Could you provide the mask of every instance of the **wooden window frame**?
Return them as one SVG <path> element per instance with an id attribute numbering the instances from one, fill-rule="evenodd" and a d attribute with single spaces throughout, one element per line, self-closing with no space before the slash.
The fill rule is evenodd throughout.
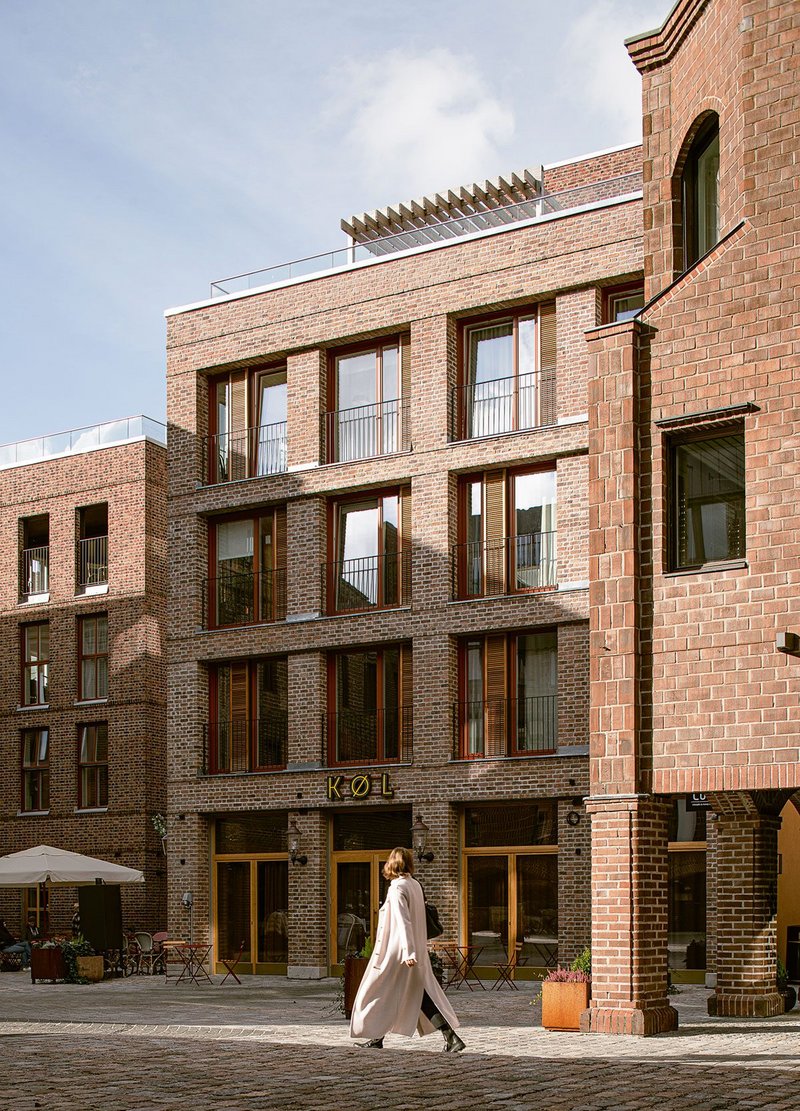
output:
<path id="1" fill-rule="evenodd" d="M 77 746 L 78 784 L 78 810 L 104 810 L 108 808 L 109 796 L 108 721 L 103 721 L 79 723 L 78 728 Z M 94 730 L 94 749 L 95 759 L 82 759 L 84 740 L 88 738 L 87 730 Z M 100 729 L 105 729 L 106 755 L 105 760 L 98 760 L 96 754 Z M 94 792 L 98 799 L 92 803 L 88 802 L 86 797 L 85 776 L 90 774 L 94 781 Z"/>
<path id="2" fill-rule="evenodd" d="M 284 360 L 278 360 L 273 363 L 260 363 L 254 366 L 232 367 L 221 372 L 217 371 L 207 376 L 207 442 L 209 446 L 220 435 L 232 436 L 240 433 L 248 440 L 243 478 L 263 477 L 256 474 L 257 451 L 253 444 L 253 430 L 258 427 L 257 423 L 260 392 L 259 383 L 261 377 L 282 373 L 286 376 L 288 388 L 288 363 Z M 218 386 L 225 384 L 231 388 L 235 379 L 244 382 L 244 409 L 246 428 L 231 430 L 230 423 L 232 403 L 230 398 L 227 405 L 229 427 L 223 430 L 219 429 L 217 397 Z M 213 454 L 209 447 L 203 470 L 208 484 L 216 484 L 221 481 L 213 472 L 212 460 Z M 229 476 L 224 482 L 235 481 Z"/>
<path id="3" fill-rule="evenodd" d="M 702 248 L 699 241 L 698 184 L 698 166 L 700 158 L 704 155 L 714 140 L 720 138 L 720 120 L 716 112 L 711 112 L 700 124 L 688 148 L 680 178 L 680 196 L 682 227 L 681 243 L 683 252 L 682 269 L 684 273 L 697 263 L 715 244 Z M 718 187 L 716 200 L 718 212 L 720 197 Z M 717 232 L 717 242 L 719 242 L 719 226 Z"/>
<path id="4" fill-rule="evenodd" d="M 284 654 L 275 655 L 249 659 L 235 659 L 219 661 L 210 668 L 208 685 L 209 707 L 209 723 L 217 724 L 221 723 L 219 698 L 220 688 L 220 668 L 246 667 L 245 688 L 246 707 L 244 719 L 237 719 L 232 708 L 230 721 L 231 725 L 237 720 L 243 720 L 247 728 L 248 771 L 228 773 L 220 771 L 216 766 L 215 753 L 208 752 L 208 774 L 252 774 L 285 769 L 286 763 L 262 765 L 258 763 L 258 738 L 254 723 L 260 719 L 253 716 L 258 703 L 258 666 L 273 661 L 285 661 L 288 669 L 288 655 Z M 288 714 L 288 696 L 283 712 Z"/>
<path id="5" fill-rule="evenodd" d="M 94 701 L 107 700 L 109 672 L 108 663 L 109 657 L 108 612 L 103 612 L 79 615 L 77 623 L 78 692 L 78 701 Z M 97 622 L 105 620 L 106 628 L 106 652 L 84 653 L 83 646 L 83 631 L 86 622 Z M 84 689 L 84 661 L 94 660 L 95 688 L 97 692 L 92 696 L 88 695 Z M 104 693 L 99 693 L 98 670 L 98 662 L 101 658 L 106 660 L 106 688 Z M 97 631 L 95 628 L 95 646 L 98 642 Z"/>
<path id="6" fill-rule="evenodd" d="M 376 720 L 375 755 L 373 759 L 339 760 L 336 753 L 337 739 L 335 729 L 327 729 L 327 759 L 330 767 L 349 767 L 382 764 L 398 764 L 403 762 L 403 732 L 408 711 L 413 711 L 413 658 L 411 645 L 406 642 L 400 642 L 363 646 L 344 647 L 329 652 L 327 662 L 327 700 L 328 722 L 336 721 L 339 713 L 338 698 L 338 662 L 346 655 L 366 654 L 374 652 L 376 656 Z M 385 710 L 384 697 L 384 653 L 388 650 L 398 651 L 398 757 L 387 757 L 385 753 L 385 732 L 378 728 L 379 715 Z M 410 704 L 406 698 L 410 695 Z"/>
<path id="7" fill-rule="evenodd" d="M 404 584 L 407 577 L 410 586 L 410 565 L 407 575 L 404 576 L 404 563 L 411 556 L 411 537 L 405 535 L 404 520 L 408 514 L 409 524 L 411 512 L 411 485 L 405 485 L 369 490 L 355 490 L 328 500 L 326 599 L 326 612 L 330 615 L 342 615 L 400 608 L 410 605 L 411 591 L 405 598 Z M 338 609 L 337 604 L 337 586 L 336 567 L 342 562 L 338 558 L 340 523 L 340 509 L 344 506 L 377 501 L 378 517 L 378 600 L 375 606 L 364 609 Z M 384 603 L 384 576 L 381 561 L 386 559 L 383 502 L 387 497 L 398 497 L 398 525 L 397 570 L 398 598 L 396 602 Z M 409 503 L 409 508 L 405 508 L 405 498 Z"/>
<path id="8" fill-rule="evenodd" d="M 278 583 L 277 572 L 286 571 L 287 551 L 287 513 L 285 504 L 276 504 L 266 508 L 255 516 L 250 511 L 208 519 L 208 582 L 206 603 L 208 616 L 207 625 L 209 629 L 239 628 L 262 624 L 273 624 L 286 618 L 278 616 L 282 607 L 278 603 L 276 587 Z M 252 601 L 254 620 L 247 622 L 224 623 L 218 622 L 218 603 L 216 589 L 211 586 L 219 580 L 217 554 L 218 549 L 217 532 L 219 526 L 248 520 L 252 525 L 253 555 L 253 582 Z M 272 614 L 268 617 L 261 617 L 261 603 L 259 587 L 260 577 L 264 572 L 274 575 Z M 262 566 L 262 549 L 263 527 L 265 523 L 269 524 L 273 565 L 267 569 Z"/>
<path id="9" fill-rule="evenodd" d="M 21 791 L 20 800 L 20 812 L 29 814 L 49 812 L 50 805 L 49 792 L 50 752 L 50 732 L 49 727 L 36 727 L 22 730 L 20 741 L 20 760 L 21 774 L 20 787 Z M 39 782 L 38 795 L 41 802 L 43 792 L 42 783 L 46 796 L 46 805 L 36 809 L 28 808 L 26 804 L 26 788 L 27 778 L 35 775 Z M 32 763 L 26 763 L 26 741 L 27 737 L 35 737 L 37 757 Z M 42 734 L 47 736 L 46 749 L 47 754 L 45 760 L 40 762 L 38 758 L 39 740 Z"/>
<path id="10" fill-rule="evenodd" d="M 614 286 L 604 287 L 602 297 L 602 320 L 604 324 L 618 323 L 615 317 L 614 304 L 618 301 L 638 293 L 642 293 L 644 307 L 644 283 L 643 278 L 636 281 Z"/>
<path id="11" fill-rule="evenodd" d="M 49 665 L 50 661 L 49 644 L 50 622 L 46 620 L 38 622 L 27 623 L 19 626 L 20 630 L 20 655 L 21 671 L 20 678 L 21 706 L 49 706 L 49 686 L 50 680 Z M 46 626 L 48 630 L 48 654 L 46 659 L 39 658 L 36 662 L 29 661 L 27 654 L 27 631 L 33 629 L 41 630 Z M 29 687 L 27 674 L 29 670 L 40 669 L 43 665 L 46 670 L 47 698 L 34 701 L 27 701 L 27 694 Z M 41 675 L 37 677 L 37 695 L 41 690 Z M 41 643 L 41 634 L 36 639 Z"/>
<path id="12" fill-rule="evenodd" d="M 386 452 L 379 450 L 373 455 L 346 461 L 356 462 L 363 458 L 378 458 L 388 454 L 397 454 L 406 449 L 406 443 L 409 438 L 405 423 L 406 408 L 410 400 L 410 335 L 406 332 L 399 332 L 328 349 L 327 354 L 325 462 L 329 464 L 340 462 L 338 437 L 331 434 L 332 415 L 339 412 L 338 361 L 349 356 L 374 352 L 375 356 L 376 414 L 376 445 L 383 446 L 383 353 L 385 349 L 394 347 L 397 351 L 398 397 L 397 445 L 394 451 Z"/>

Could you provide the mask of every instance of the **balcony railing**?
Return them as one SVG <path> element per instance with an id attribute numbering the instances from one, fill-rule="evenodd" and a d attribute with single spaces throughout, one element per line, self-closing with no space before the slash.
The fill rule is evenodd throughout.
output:
<path id="1" fill-rule="evenodd" d="M 407 451 L 410 447 L 409 405 L 407 400 L 397 399 L 389 401 L 329 412 L 324 415 L 325 458 L 329 463 L 344 462 Z"/>
<path id="2" fill-rule="evenodd" d="M 101 536 L 78 541 L 77 550 L 77 586 L 82 589 L 108 583 L 108 536 Z"/>
<path id="3" fill-rule="evenodd" d="M 322 565 L 323 583 L 326 592 L 328 613 L 352 613 L 408 605 L 411 600 L 411 552 L 407 547 L 395 552 L 365 557 Z"/>
<path id="4" fill-rule="evenodd" d="M 557 747 L 557 698 L 554 694 L 519 698 L 461 702 L 454 705 L 454 735 L 453 758 L 460 759 L 491 757 L 523 756 L 553 752 Z"/>
<path id="5" fill-rule="evenodd" d="M 287 422 L 282 422 L 229 433 L 222 433 L 204 438 L 204 458 L 202 480 L 204 484 L 215 484 L 281 473 L 287 471 Z"/>
<path id="6" fill-rule="evenodd" d="M 210 775 L 219 774 L 247 773 L 286 767 L 287 749 L 287 711 L 278 711 L 263 719 L 210 722 L 205 726 L 203 772 Z"/>
<path id="7" fill-rule="evenodd" d="M 349 764 L 365 765 L 392 762 L 411 763 L 413 750 L 413 720 L 411 708 L 396 707 L 372 710 L 343 710 L 337 713 L 326 714 L 323 718 L 323 762 L 331 766 Z"/>
<path id="8" fill-rule="evenodd" d="M 286 571 L 284 567 L 256 573 L 230 572 L 204 581 L 203 600 L 203 628 L 212 628 L 258 624 L 286 620 Z"/>
<path id="9" fill-rule="evenodd" d="M 47 593 L 49 589 L 49 545 L 23 549 L 21 553 L 20 572 L 20 594 L 26 597 Z"/>
<path id="10" fill-rule="evenodd" d="M 452 410 L 454 416 L 453 440 L 465 440 L 546 426 L 556 423 L 556 373 L 536 371 L 453 387 Z"/>
<path id="11" fill-rule="evenodd" d="M 451 550 L 451 583 L 453 599 L 494 596 L 552 588 L 557 586 L 556 531 L 517 535 L 490 541 L 470 542 L 454 545 Z"/>

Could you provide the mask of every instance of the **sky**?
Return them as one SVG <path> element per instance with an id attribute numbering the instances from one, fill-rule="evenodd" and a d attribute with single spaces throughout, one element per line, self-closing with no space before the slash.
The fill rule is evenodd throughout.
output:
<path id="1" fill-rule="evenodd" d="M 339 219 L 397 201 L 640 140 L 640 81 L 622 39 L 661 25 L 671 0 L 495 0 L 490 6 L 477 0 L 408 0 L 401 6 L 371 0 L 225 0 L 0 0 L 0 234 L 4 258 L 0 279 L 0 357 L 5 386 L 0 416 L 0 444 L 140 413 L 165 420 L 165 309 L 207 298 L 211 281 L 345 245 Z"/>

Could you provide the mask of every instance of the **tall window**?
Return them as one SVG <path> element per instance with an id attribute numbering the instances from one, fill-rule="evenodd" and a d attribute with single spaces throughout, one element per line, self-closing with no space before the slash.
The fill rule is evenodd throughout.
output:
<path id="1" fill-rule="evenodd" d="M 407 339 L 394 338 L 388 341 L 333 355 L 331 365 L 331 410 L 327 415 L 326 437 L 328 446 L 327 462 L 339 462 L 393 453 L 409 448 L 409 438 L 406 418 L 410 385 L 409 347 Z"/>
<path id="2" fill-rule="evenodd" d="M 23 663 L 22 686 L 22 704 L 27 706 L 48 704 L 49 691 L 49 621 L 21 627 L 21 636 Z"/>
<path id="3" fill-rule="evenodd" d="M 554 751 L 557 747 L 557 635 L 555 631 L 534 633 L 496 634 L 466 640 L 460 648 L 460 701 L 457 708 L 457 756 L 461 758 L 524 755 Z"/>
<path id="4" fill-rule="evenodd" d="M 30 729 L 22 731 L 22 797 L 21 802 L 22 810 L 26 812 L 40 812 L 49 810 L 49 734 L 47 729 Z"/>
<path id="5" fill-rule="evenodd" d="M 86 809 L 106 807 L 108 803 L 108 741 L 107 722 L 79 725 L 79 808 Z"/>
<path id="6" fill-rule="evenodd" d="M 683 173 L 681 187 L 682 191 L 684 250 L 684 270 L 692 265 L 719 241 L 719 176 L 720 168 L 719 119 L 714 113 L 702 126 L 690 148 Z"/>
<path id="7" fill-rule="evenodd" d="M 529 591 L 556 586 L 556 473 L 553 469 L 523 472 L 497 471 L 463 478 L 460 489 L 459 523 L 461 539 L 452 552 L 454 597 L 472 597 Z"/>
<path id="8" fill-rule="evenodd" d="M 533 309 L 465 326 L 462 333 L 463 362 L 456 404 L 458 439 L 465 439 L 487 436 L 554 423 L 556 416 L 556 319 L 554 302 Z"/>
<path id="9" fill-rule="evenodd" d="M 103 699 L 108 697 L 108 627 L 106 614 L 98 614 L 79 618 L 79 651 L 80 655 L 79 680 L 79 700 Z"/>
<path id="10" fill-rule="evenodd" d="M 285 655 L 256 661 L 240 661 L 216 665 L 211 678 L 211 716 L 208 733 L 209 747 L 207 764 L 210 773 L 251 772 L 286 766 L 288 687 L 288 663 Z"/>
<path id="11" fill-rule="evenodd" d="M 20 555 L 20 595 L 26 599 L 49 592 L 49 515 L 45 514 L 22 519 L 22 547 Z"/>
<path id="12" fill-rule="evenodd" d="M 90 591 L 92 587 L 105 586 L 108 582 L 108 507 L 106 502 L 81 508 L 78 512 L 77 577 L 77 586 L 79 591 Z"/>
<path id="13" fill-rule="evenodd" d="M 412 665 L 410 648 L 403 646 L 388 646 L 378 649 L 342 652 L 331 655 L 329 664 L 328 758 L 332 764 L 370 763 L 410 759 L 412 736 Z"/>
<path id="14" fill-rule="evenodd" d="M 411 595 L 411 494 L 408 488 L 336 503 L 331 506 L 331 542 L 335 558 L 329 566 L 328 581 L 329 609 L 334 612 L 350 612 L 409 604 Z"/>
<path id="15" fill-rule="evenodd" d="M 251 371 L 234 371 L 210 382 L 211 407 L 207 443 L 207 481 L 215 483 L 285 472 L 287 465 L 287 378 L 285 366 Z"/>
<path id="16" fill-rule="evenodd" d="M 690 799 L 678 798 L 675 802 L 669 833 L 669 881 L 668 948 L 669 968 L 678 972 L 677 978 L 688 980 L 701 980 L 698 971 L 706 969 L 706 808 Z"/>
<path id="17" fill-rule="evenodd" d="M 211 626 L 242 625 L 282 620 L 286 613 L 285 583 L 286 563 L 286 510 L 282 505 L 257 518 L 248 518 L 220 522 L 212 527 L 212 572 L 208 594 Z"/>
<path id="18" fill-rule="evenodd" d="M 741 431 L 721 435 L 707 436 L 674 443 L 672 447 L 672 467 L 673 569 L 698 567 L 708 563 L 744 558 L 746 543 L 745 518 L 745 465 L 744 436 Z"/>

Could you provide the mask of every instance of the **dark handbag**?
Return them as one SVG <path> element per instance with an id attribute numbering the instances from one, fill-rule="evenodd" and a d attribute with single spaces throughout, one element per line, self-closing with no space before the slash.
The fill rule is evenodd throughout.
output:
<path id="1" fill-rule="evenodd" d="M 437 907 L 433 904 L 425 901 L 426 924 L 427 938 L 431 939 L 439 936 L 444 932 L 444 928 L 441 923 Z"/>

